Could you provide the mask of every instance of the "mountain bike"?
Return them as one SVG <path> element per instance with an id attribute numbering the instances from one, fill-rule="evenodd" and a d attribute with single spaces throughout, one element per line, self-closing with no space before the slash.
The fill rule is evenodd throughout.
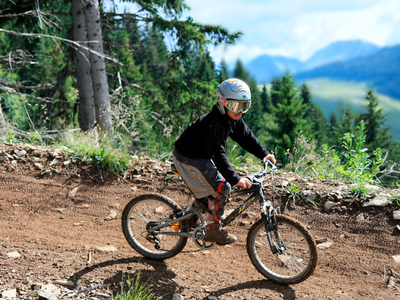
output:
<path id="1" fill-rule="evenodd" d="M 228 202 L 236 197 L 249 194 L 248 198 L 229 214 L 221 218 L 221 222 L 224 227 L 230 224 L 249 207 L 258 201 L 260 206 L 261 219 L 254 223 L 248 232 L 247 241 L 247 251 L 252 263 L 261 274 L 273 282 L 285 285 L 298 283 L 307 279 L 313 272 L 316 266 L 318 257 L 316 243 L 307 228 L 296 220 L 280 213 L 280 209 L 273 206 L 273 195 L 271 200 L 264 199 L 263 182 L 267 175 L 271 176 L 272 196 L 273 194 L 273 174 L 277 167 L 267 160 L 262 171 L 246 176 L 253 183 L 250 189 L 231 189 L 229 185 L 223 193 L 223 201 Z M 128 243 L 140 254 L 150 259 L 161 260 L 170 258 L 180 253 L 186 245 L 188 238 L 192 238 L 195 245 L 202 250 L 215 248 L 215 243 L 206 242 L 204 239 L 207 223 L 203 215 L 204 211 L 202 208 L 179 207 L 174 201 L 163 195 L 153 193 L 140 195 L 131 200 L 124 209 L 122 217 L 122 229 Z M 197 225 L 190 227 L 188 220 L 197 216 Z"/>

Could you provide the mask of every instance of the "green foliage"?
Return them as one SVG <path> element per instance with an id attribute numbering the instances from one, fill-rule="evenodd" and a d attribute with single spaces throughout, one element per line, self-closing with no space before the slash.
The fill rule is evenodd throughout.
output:
<path id="1" fill-rule="evenodd" d="M 369 195 L 371 191 L 364 186 L 365 185 L 359 184 L 350 189 L 348 193 L 349 196 L 360 198 L 363 198 Z"/>
<path id="2" fill-rule="evenodd" d="M 285 201 L 285 208 L 290 202 L 295 203 L 297 199 L 298 200 L 302 199 L 305 196 L 300 192 L 301 188 L 299 187 L 295 184 L 291 182 L 289 182 L 288 187 L 281 196 L 283 201 Z"/>
<path id="3" fill-rule="evenodd" d="M 118 300 L 142 300 L 161 299 L 161 297 L 155 298 L 157 293 L 153 291 L 148 281 L 143 284 L 140 283 L 140 270 L 136 274 L 136 278 L 132 280 L 128 276 L 127 280 L 128 290 L 126 291 L 124 290 L 124 286 L 121 285 L 121 291 L 114 296 L 113 294 L 111 299 Z"/>
<path id="4" fill-rule="evenodd" d="M 316 143 L 307 139 L 300 132 L 292 149 L 287 149 L 286 155 L 288 162 L 285 166 L 285 170 L 289 172 L 293 172 L 298 174 L 302 176 L 308 176 L 311 171 L 312 162 L 316 160 L 318 155 L 316 151 Z"/>
<path id="5" fill-rule="evenodd" d="M 276 127 L 269 130 L 272 136 L 270 144 L 277 147 L 276 157 L 285 164 L 288 162 L 285 154 L 287 150 L 293 148 L 296 138 L 303 128 L 306 122 L 303 118 L 307 108 L 298 92 L 290 75 L 288 74 L 282 78 L 279 93 L 276 89 L 275 93 L 279 94 L 279 103 L 277 103 L 277 107 L 273 109 L 273 116 Z"/>
<path id="6" fill-rule="evenodd" d="M 114 141 L 104 136 L 99 139 L 97 131 L 92 132 L 94 133 L 83 133 L 79 132 L 69 133 L 63 136 L 58 145 L 66 146 L 67 150 L 66 151 L 72 162 L 79 160 L 95 166 L 101 171 L 121 174 L 130 167 L 130 157 L 126 148 Z M 101 130 L 99 130 L 99 135 L 102 135 Z"/>
<path id="7" fill-rule="evenodd" d="M 348 180 L 359 185 L 363 185 L 373 182 L 384 162 L 383 153 L 381 149 L 379 148 L 373 151 L 373 157 L 370 156 L 367 151 L 368 149 L 364 147 L 366 134 L 365 133 L 365 125 L 362 120 L 354 134 L 349 132 L 344 135 L 342 139 L 342 147 L 345 149 L 342 157 L 339 156 L 339 152 L 330 148 L 326 145 L 323 146 L 320 158 L 322 158 L 313 163 L 313 169 L 318 176 L 322 178 L 343 179 Z"/>

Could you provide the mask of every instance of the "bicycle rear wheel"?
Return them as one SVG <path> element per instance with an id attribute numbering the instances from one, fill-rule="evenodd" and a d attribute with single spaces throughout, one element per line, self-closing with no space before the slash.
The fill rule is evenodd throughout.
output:
<path id="1" fill-rule="evenodd" d="M 295 220 L 286 216 L 276 216 L 278 224 L 278 231 L 272 231 L 274 241 L 279 248 L 283 250 L 283 254 L 273 254 L 269 242 L 264 224 L 261 219 L 253 225 L 250 230 L 247 239 L 247 251 L 253 264 L 261 274 L 273 282 L 285 285 L 294 284 L 304 281 L 313 273 L 317 263 L 317 248 L 314 240 L 308 231 L 302 224 Z"/>
<path id="2" fill-rule="evenodd" d="M 171 226 L 164 227 L 160 229 L 160 233 L 154 234 L 149 234 L 148 230 L 152 227 L 160 225 L 171 220 L 170 216 L 182 209 L 170 199 L 162 195 L 156 194 L 143 194 L 131 200 L 126 206 L 122 215 L 122 227 L 124 235 L 129 244 L 139 253 L 144 256 L 151 259 L 160 260 L 170 258 L 178 254 L 185 246 L 187 242 L 187 237 L 182 237 L 164 234 L 161 232 L 185 232 L 187 228 L 180 223 L 176 223 Z"/>

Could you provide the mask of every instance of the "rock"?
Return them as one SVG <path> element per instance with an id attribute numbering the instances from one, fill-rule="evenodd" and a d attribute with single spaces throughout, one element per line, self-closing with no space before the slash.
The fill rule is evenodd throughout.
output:
<path id="1" fill-rule="evenodd" d="M 164 208 L 162 206 L 158 206 L 160 207 L 155 208 L 155 213 L 159 215 L 160 215 L 164 212 Z"/>
<path id="2" fill-rule="evenodd" d="M 49 166 L 52 166 L 58 163 L 59 162 L 55 157 L 52 162 L 49 163 Z"/>
<path id="3" fill-rule="evenodd" d="M 97 250 L 105 252 L 113 252 L 117 251 L 117 248 L 111 245 L 107 245 L 109 246 L 98 247 Z"/>
<path id="4" fill-rule="evenodd" d="M 11 165 L 16 166 L 18 162 L 16 161 L 18 160 L 12 160 L 11 163 Z"/>
<path id="5" fill-rule="evenodd" d="M 177 293 L 174 293 L 172 297 L 172 300 L 182 300 L 185 298 L 183 296 Z"/>
<path id="6" fill-rule="evenodd" d="M 7 156 L 0 156 L 0 162 L 3 162 L 8 161 L 8 160 Z"/>
<path id="7" fill-rule="evenodd" d="M 64 161 L 63 164 L 65 166 L 71 165 L 69 164 L 71 163 L 70 160 L 66 160 L 68 161 Z"/>
<path id="8" fill-rule="evenodd" d="M 12 290 L 3 291 L 2 293 L 2 297 L 3 297 L 7 299 L 15 299 L 16 297 L 16 289 L 10 289 Z"/>
<path id="9" fill-rule="evenodd" d="M 51 284 L 45 284 L 47 285 L 43 285 L 40 289 L 40 291 L 54 293 L 52 294 L 59 295 L 61 293 L 59 287 L 58 289 L 55 285 Z"/>
<path id="10" fill-rule="evenodd" d="M 54 159 L 55 158 L 59 156 L 59 153 L 57 152 L 49 152 L 49 156 Z"/>
<path id="11" fill-rule="evenodd" d="M 210 295 L 207 297 L 207 299 L 212 300 L 217 299 L 216 296 Z"/>
<path id="12" fill-rule="evenodd" d="M 14 150 L 14 154 L 18 156 L 19 157 L 25 156 L 27 152 L 24 150 Z"/>
<path id="13" fill-rule="evenodd" d="M 43 171 L 43 166 L 39 163 L 34 163 L 35 170 L 36 169 L 41 171 L 42 169 Z"/>
<path id="14" fill-rule="evenodd" d="M 310 190 L 305 190 L 303 193 L 304 196 L 308 199 L 313 201 L 317 198 L 317 194 L 313 192 Z"/>
<path id="15" fill-rule="evenodd" d="M 57 295 L 54 294 L 54 293 L 47 291 L 39 291 L 38 296 L 39 294 L 39 300 L 57 300 Z"/>
<path id="16" fill-rule="evenodd" d="M 327 201 L 324 206 L 325 213 L 326 211 L 327 213 L 331 211 L 332 208 L 342 205 L 340 204 L 342 203 L 338 202 Z"/>
<path id="17" fill-rule="evenodd" d="M 400 220 L 400 210 L 396 210 L 398 211 L 393 211 L 393 216 L 394 220 Z"/>
<path id="18" fill-rule="evenodd" d="M 316 238 L 315 242 L 318 244 L 321 244 L 326 242 L 329 240 L 325 237 L 320 237 L 322 238 Z"/>
<path id="19" fill-rule="evenodd" d="M 6 255 L 10 258 L 18 258 L 22 256 L 16 251 L 13 252 L 6 253 L 8 254 Z"/>
<path id="20" fill-rule="evenodd" d="M 364 213 L 361 213 L 356 216 L 356 221 L 364 221 L 365 219 L 364 215 L 362 214 Z"/>
<path id="21" fill-rule="evenodd" d="M 105 218 L 105 220 L 113 220 L 117 218 L 117 212 L 114 210 L 110 210 L 110 215 Z"/>
<path id="22" fill-rule="evenodd" d="M 288 186 L 289 182 L 287 181 L 282 181 L 281 184 L 282 187 L 284 187 Z"/>
<path id="23" fill-rule="evenodd" d="M 380 207 L 388 205 L 392 202 L 388 200 L 386 195 L 388 194 L 384 193 L 380 193 L 374 198 L 370 200 L 370 201 L 363 204 L 363 207 L 372 206 L 378 206 Z"/>
<path id="24" fill-rule="evenodd" d="M 333 243 L 334 242 L 326 242 L 324 243 L 318 244 L 317 247 L 319 250 L 323 250 L 329 248 L 330 248 Z"/>
<path id="25" fill-rule="evenodd" d="M 79 187 L 80 186 L 76 187 L 72 190 L 69 192 L 68 197 L 68 198 L 73 199 L 75 198 L 75 195 Z"/>
<path id="26" fill-rule="evenodd" d="M 368 184 L 367 183 L 364 187 L 372 192 L 376 192 L 380 190 L 381 190 L 381 188 L 377 186 Z"/>
<path id="27" fill-rule="evenodd" d="M 395 286 L 397 282 L 396 278 L 395 278 L 392 276 L 390 276 L 388 281 L 387 288 L 391 288 L 395 287 Z"/>
<path id="28" fill-rule="evenodd" d="M 400 255 L 395 255 L 397 256 L 392 256 L 395 261 L 395 262 L 400 264 Z"/>

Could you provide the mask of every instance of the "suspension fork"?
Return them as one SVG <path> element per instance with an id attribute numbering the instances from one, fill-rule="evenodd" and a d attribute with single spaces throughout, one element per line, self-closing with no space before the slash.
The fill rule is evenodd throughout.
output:
<path id="1" fill-rule="evenodd" d="M 275 212 L 271 206 L 267 211 L 263 211 L 261 214 L 262 218 L 266 231 L 271 250 L 273 254 L 282 254 L 283 252 L 281 248 L 275 243 L 274 237 L 272 233 L 274 232 L 278 232 L 278 224 L 275 217 Z"/>

